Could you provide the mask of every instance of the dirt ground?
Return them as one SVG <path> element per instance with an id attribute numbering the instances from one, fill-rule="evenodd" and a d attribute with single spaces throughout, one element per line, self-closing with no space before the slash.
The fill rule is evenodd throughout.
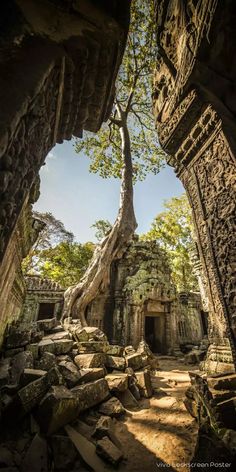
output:
<path id="1" fill-rule="evenodd" d="M 122 450 L 125 452 L 126 460 L 119 468 L 119 472 L 156 472 L 161 469 L 168 471 L 180 471 L 185 472 L 189 470 L 188 463 L 193 454 L 197 433 L 197 425 L 195 420 L 188 414 L 183 403 L 184 393 L 189 384 L 189 378 L 188 371 L 195 369 L 182 363 L 174 358 L 166 357 L 160 357 L 160 363 L 161 371 L 158 371 L 153 379 L 153 387 L 158 390 L 154 396 L 150 399 L 142 401 L 141 408 L 137 411 L 131 411 L 123 422 L 117 422 L 116 427 L 116 433 L 122 445 Z"/>

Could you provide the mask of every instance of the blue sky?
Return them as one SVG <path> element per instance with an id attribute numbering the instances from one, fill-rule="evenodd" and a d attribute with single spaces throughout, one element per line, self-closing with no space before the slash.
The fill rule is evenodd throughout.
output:
<path id="1" fill-rule="evenodd" d="M 48 211 L 63 222 L 66 228 L 74 233 L 76 240 L 80 242 L 95 241 L 94 231 L 90 226 L 98 219 L 107 219 L 112 222 L 116 219 L 119 203 L 119 181 L 115 179 L 103 179 L 97 175 L 89 173 L 89 163 L 88 159 L 75 153 L 73 146 L 73 141 L 66 141 L 62 144 L 55 146 L 46 159 L 46 163 L 40 170 L 41 184 L 41 194 L 38 202 L 34 205 L 34 209 L 41 212 Z M 136 217 L 138 224 L 137 232 L 141 234 L 148 231 L 155 216 L 162 211 L 164 200 L 182 194 L 184 190 L 182 184 L 176 177 L 171 167 L 167 166 L 157 175 L 149 175 L 145 181 L 137 183 L 134 190 L 134 201 Z"/>

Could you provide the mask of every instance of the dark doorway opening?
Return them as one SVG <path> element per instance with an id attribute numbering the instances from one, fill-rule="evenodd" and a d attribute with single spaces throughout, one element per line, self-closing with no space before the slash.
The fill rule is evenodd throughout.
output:
<path id="1" fill-rule="evenodd" d="M 165 318 L 164 314 L 155 316 L 145 316 L 145 337 L 146 341 L 149 345 L 150 349 L 155 353 L 166 354 L 166 343 L 165 322 Z"/>
<path id="2" fill-rule="evenodd" d="M 40 303 L 39 306 L 38 316 L 38 320 L 42 320 L 46 319 L 53 318 L 54 314 L 55 303 Z"/>
<path id="3" fill-rule="evenodd" d="M 207 335 L 208 333 L 208 313 L 202 310 L 201 311 L 201 317 L 203 332 L 204 335 Z"/>

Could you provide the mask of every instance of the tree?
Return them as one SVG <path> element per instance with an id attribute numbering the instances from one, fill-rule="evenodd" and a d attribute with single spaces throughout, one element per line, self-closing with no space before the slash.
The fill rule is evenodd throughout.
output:
<path id="1" fill-rule="evenodd" d="M 149 232 L 142 236 L 142 239 L 147 240 L 155 240 L 166 251 L 172 271 L 172 275 L 178 290 L 181 291 L 198 290 L 198 285 L 197 280 L 193 272 L 193 268 L 191 260 L 191 253 L 193 246 L 192 232 L 193 230 L 191 212 L 191 210 L 185 193 L 179 197 L 175 197 L 165 202 L 165 211 L 157 215 L 153 222 Z"/>
<path id="2" fill-rule="evenodd" d="M 95 245 L 90 242 L 84 244 L 73 242 L 64 241 L 55 246 L 41 251 L 38 256 L 38 273 L 42 276 L 56 281 L 60 283 L 60 285 L 66 288 L 80 280 L 84 274 L 88 266 L 93 254 Z"/>
<path id="3" fill-rule="evenodd" d="M 91 227 L 95 229 L 96 230 L 95 235 L 95 236 L 99 243 L 103 238 L 107 236 L 107 234 L 111 231 L 112 227 L 111 223 L 107 220 L 104 220 L 100 219 L 102 220 L 97 220 Z"/>
<path id="4" fill-rule="evenodd" d="M 160 149 L 154 126 L 152 114 L 151 93 L 152 95 L 151 77 L 156 59 L 156 46 L 154 24 L 154 0 L 147 2 L 140 0 L 133 0 L 131 8 L 131 22 L 126 49 L 118 77 L 116 95 L 113 108 L 108 121 L 95 136 L 86 132 L 82 141 L 76 141 L 76 151 L 89 157 L 91 161 L 90 171 L 97 172 L 104 178 L 112 176 L 121 178 L 120 204 L 117 218 L 110 232 L 96 249 L 90 265 L 80 282 L 65 292 L 63 318 L 72 315 L 80 318 L 82 324 L 86 325 L 85 311 L 88 305 L 109 283 L 110 267 L 113 260 L 121 257 L 128 241 L 131 239 L 137 226 L 133 204 L 133 180 L 143 179 L 149 171 L 158 173 L 163 162 L 164 152 Z"/>
<path id="5" fill-rule="evenodd" d="M 52 248 L 58 244 L 63 242 L 72 243 L 74 239 L 73 233 L 66 230 L 64 224 L 59 220 L 54 217 L 51 212 L 42 213 L 35 211 L 33 213 L 33 218 L 40 223 L 40 230 L 36 241 L 26 258 L 24 260 L 22 264 L 23 273 L 27 274 L 31 274 L 37 272 L 38 260 L 39 254 L 44 250 Z"/>

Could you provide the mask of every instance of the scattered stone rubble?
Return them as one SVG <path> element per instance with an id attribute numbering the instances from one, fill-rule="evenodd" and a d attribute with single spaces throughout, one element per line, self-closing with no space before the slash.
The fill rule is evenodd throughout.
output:
<path id="1" fill-rule="evenodd" d="M 137 407 L 141 397 L 149 398 L 153 394 L 151 382 L 151 370 L 158 369 L 158 361 L 145 342 L 141 342 L 137 350 L 130 346 L 125 348 L 117 345 L 110 345 L 105 335 L 100 329 L 92 327 L 82 328 L 79 322 L 66 319 L 63 326 L 57 324 L 55 319 L 37 321 L 29 326 L 15 324 L 10 327 L 5 337 L 0 365 L 0 469 L 14 472 L 43 471 L 81 470 L 87 470 L 85 465 L 102 468 L 101 461 L 115 467 L 123 460 L 123 453 L 114 432 L 114 422 L 126 413 L 126 409 Z M 83 443 L 85 451 L 80 449 Z"/>

